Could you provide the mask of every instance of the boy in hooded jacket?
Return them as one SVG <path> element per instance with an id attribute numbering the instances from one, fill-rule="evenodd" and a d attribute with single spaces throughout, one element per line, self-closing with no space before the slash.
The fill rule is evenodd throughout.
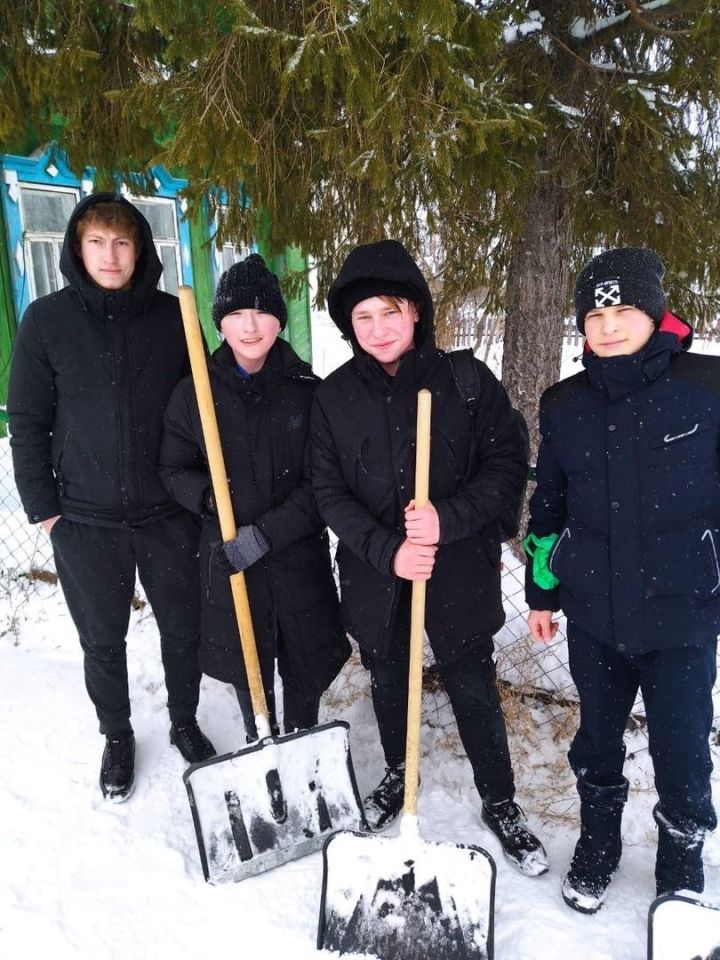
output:
<path id="1" fill-rule="evenodd" d="M 543 394 L 540 407 L 541 444 L 537 467 L 537 487 L 531 499 L 526 590 L 531 632 L 538 641 L 548 642 L 558 630 L 551 613 L 561 609 L 567 614 L 569 667 L 580 697 L 580 725 L 568 754 L 581 802 L 581 832 L 562 891 L 568 906 L 590 914 L 601 908 L 621 854 L 621 820 L 629 784 L 622 771 L 625 754 L 623 732 L 639 688 L 643 693 L 658 801 L 653 814 L 658 827 L 656 894 L 703 889 L 702 838 L 717 825 L 710 789 L 711 760 L 708 740 L 712 724 L 717 638 L 720 626 L 720 360 L 686 352 L 693 338 L 690 325 L 666 310 L 662 260 L 648 248 L 611 249 L 593 258 L 578 275 L 574 295 L 577 323 L 586 340 L 583 362 L 586 370 L 555 385 Z"/>
<path id="2" fill-rule="evenodd" d="M 40 523 L 51 538 L 59 580 L 83 650 L 86 687 L 106 739 L 99 778 L 103 797 L 116 803 L 129 798 L 134 786 L 135 742 L 130 717 L 126 640 L 137 568 L 158 624 L 171 724 L 170 739 L 189 763 L 209 758 L 216 751 L 195 720 L 201 675 L 198 664 L 199 588 L 196 563 L 197 529 L 193 519 L 169 498 L 157 471 L 157 459 L 164 408 L 176 383 L 188 372 L 189 364 L 177 298 L 157 289 L 162 270 L 147 219 L 120 195 L 98 193 L 79 202 L 68 223 L 59 265 L 69 285 L 30 304 L 20 324 L 13 354 L 8 397 L 12 453 L 17 487 L 30 523 Z"/>
<path id="3" fill-rule="evenodd" d="M 339 538 L 337 555 L 344 622 L 360 648 L 363 664 L 370 671 L 373 702 L 386 762 L 386 776 L 364 802 L 369 825 L 380 830 L 396 818 L 403 805 L 411 580 L 427 580 L 426 630 L 453 708 L 482 802 L 482 818 L 498 838 L 509 861 L 529 876 L 547 871 L 546 851 L 528 828 L 514 797 L 514 781 L 504 720 L 495 681 L 493 634 L 505 622 L 500 587 L 500 537 L 497 519 L 523 489 L 527 473 L 525 441 L 504 389 L 484 364 L 475 360 L 479 393 L 477 414 L 473 419 L 456 383 L 449 355 L 435 347 L 432 294 L 420 270 L 401 243 L 387 240 L 354 248 L 330 288 L 328 304 L 331 317 L 352 346 L 354 356 L 318 386 L 312 417 L 312 479 L 320 514 Z M 422 387 L 433 392 L 430 504 L 419 511 L 412 503 L 417 394 Z"/>
<path id="4" fill-rule="evenodd" d="M 249 742 L 257 734 L 229 581 L 233 569 L 245 573 L 263 685 L 274 732 L 278 732 L 274 693 L 275 661 L 283 684 L 283 720 L 285 733 L 317 724 L 320 698 L 349 656 L 350 646 L 342 625 L 329 554 L 328 536 L 314 501 L 309 477 L 308 440 L 311 401 L 319 379 L 279 334 L 287 323 L 287 310 L 277 277 L 268 269 L 262 257 L 254 253 L 221 275 L 213 305 L 213 320 L 225 339 L 209 359 L 209 373 L 235 518 L 239 525 L 236 538 L 222 545 L 213 502 L 204 438 L 192 380 L 188 378 L 177 385 L 168 405 L 160 454 L 161 472 L 170 494 L 203 521 L 200 542 L 200 574 L 203 586 L 200 661 L 204 674 L 234 685 Z"/>

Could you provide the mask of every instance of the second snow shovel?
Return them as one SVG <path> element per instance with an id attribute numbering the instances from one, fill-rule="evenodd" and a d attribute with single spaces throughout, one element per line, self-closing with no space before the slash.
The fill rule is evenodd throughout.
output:
<path id="1" fill-rule="evenodd" d="M 648 960 L 720 960 L 720 904 L 704 900 L 702 894 L 688 894 L 684 895 L 668 894 L 660 896 L 650 906 L 648 920 Z"/>
<path id="2" fill-rule="evenodd" d="M 338 721 L 281 737 L 271 737 L 269 715 L 263 687 L 244 574 L 233 573 L 230 582 L 259 741 L 249 747 L 190 766 L 184 775 L 205 879 L 212 883 L 241 880 L 319 850 L 329 835 L 338 830 L 364 827 L 364 816 L 350 756 L 348 724 Z M 202 338 L 192 288 L 181 285 L 179 296 L 214 496 L 224 542 L 235 537 L 236 530 Z"/>
<path id="3" fill-rule="evenodd" d="M 341 954 L 369 954 L 384 960 L 492 960 L 495 866 L 489 854 L 480 847 L 423 841 L 418 835 L 417 806 L 422 686 L 422 665 L 426 582 L 413 581 L 412 598 L 404 808 L 399 836 L 391 838 L 357 833 L 339 833 L 328 841 L 324 850 L 324 878 L 317 948 L 337 951 Z M 428 502 L 431 393 L 422 389 L 418 396 L 415 503 L 419 509 Z"/>

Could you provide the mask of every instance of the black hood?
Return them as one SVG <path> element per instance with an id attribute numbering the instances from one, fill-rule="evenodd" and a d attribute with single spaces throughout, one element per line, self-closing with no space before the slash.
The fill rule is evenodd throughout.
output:
<path id="1" fill-rule="evenodd" d="M 155 292 L 163 269 L 162 264 L 156 252 L 149 223 L 135 206 L 119 194 L 107 193 L 97 193 L 85 197 L 74 209 L 67 226 L 60 261 L 60 268 L 70 285 L 90 307 L 102 307 L 106 291 L 96 287 L 88 277 L 80 257 L 75 251 L 77 222 L 90 207 L 100 202 L 115 202 L 125 207 L 136 219 L 140 228 L 141 250 L 137 260 L 130 290 L 116 293 L 118 297 L 127 298 L 130 304 L 137 309 L 144 308 Z"/>
<path id="2" fill-rule="evenodd" d="M 366 278 L 389 280 L 410 288 L 415 293 L 419 311 L 419 318 L 416 329 L 415 344 L 417 348 L 428 340 L 432 341 L 434 332 L 434 308 L 429 287 L 419 268 L 404 246 L 396 240 L 385 240 L 359 246 L 353 249 L 346 259 L 328 293 L 328 309 L 331 317 L 343 335 L 357 348 L 350 317 L 346 313 L 343 303 L 343 291 L 351 284 Z"/>

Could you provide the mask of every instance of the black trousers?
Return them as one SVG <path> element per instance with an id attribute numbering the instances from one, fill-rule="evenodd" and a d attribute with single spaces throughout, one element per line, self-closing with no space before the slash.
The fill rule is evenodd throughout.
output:
<path id="1" fill-rule="evenodd" d="M 513 798 L 515 790 L 505 722 L 496 683 L 496 674 L 492 651 L 492 642 L 488 641 L 466 653 L 456 661 L 438 666 L 454 712 L 461 740 L 473 770 L 476 786 L 481 797 L 491 803 Z M 378 659 L 361 650 L 362 662 L 371 674 L 371 690 L 381 740 L 387 764 L 391 765 L 404 760 L 407 718 L 409 652 L 407 647 L 390 660 Z"/>
<path id="2" fill-rule="evenodd" d="M 138 527 L 118 528 L 95 526 L 62 518 L 52 527 L 51 538 L 59 580 L 83 650 L 86 688 L 98 716 L 101 733 L 108 735 L 131 731 L 126 642 L 136 571 L 148 597 L 158 626 L 171 722 L 182 722 L 194 718 L 197 709 L 201 674 L 198 663 L 200 596 L 197 555 L 198 530 L 189 514 L 183 513 Z"/>
<path id="3" fill-rule="evenodd" d="M 283 693 L 283 725 L 285 734 L 297 729 L 305 729 L 317 725 L 320 700 L 320 694 L 307 696 L 293 679 L 292 669 L 288 663 L 284 639 L 278 626 L 276 634 L 276 650 L 279 673 L 282 681 Z M 279 734 L 279 727 L 276 716 L 274 684 L 275 657 L 259 655 L 261 676 L 273 734 Z M 257 738 L 255 718 L 246 676 L 244 686 L 235 685 L 235 690 L 242 714 L 248 740 L 253 740 Z"/>
<path id="4" fill-rule="evenodd" d="M 569 760 L 576 775 L 596 785 L 611 786 L 621 782 L 625 751 L 623 738 L 628 718 L 639 688 L 643 695 L 648 726 L 649 751 L 652 759 L 660 808 L 667 818 L 678 824 L 690 823 L 711 831 L 716 825 L 710 783 L 712 768 L 709 745 L 713 716 L 712 691 L 716 675 L 716 644 L 714 637 L 703 647 L 688 646 L 636 655 L 622 654 L 593 638 L 574 623 L 568 622 L 569 667 L 580 697 L 580 725 L 569 751 Z"/>

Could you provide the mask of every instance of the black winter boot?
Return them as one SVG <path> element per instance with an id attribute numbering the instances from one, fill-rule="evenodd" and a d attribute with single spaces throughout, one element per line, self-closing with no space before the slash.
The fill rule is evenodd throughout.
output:
<path id="1" fill-rule="evenodd" d="M 546 852 L 541 842 L 528 828 L 522 809 L 511 799 L 493 803 L 483 801 L 481 818 L 500 842 L 505 856 L 511 864 L 527 876 L 539 876 L 547 872 L 549 867 Z"/>
<path id="2" fill-rule="evenodd" d="M 624 777 L 622 783 L 609 786 L 598 786 L 578 777 L 577 786 L 581 801 L 581 833 L 575 849 L 569 871 L 564 880 L 562 890 L 563 898 L 567 905 L 582 913 L 591 914 L 598 911 L 606 898 L 608 887 L 619 863 L 622 849 L 621 830 L 622 813 L 628 794 L 629 783 Z"/>
<path id="3" fill-rule="evenodd" d="M 387 766 L 385 775 L 379 784 L 365 799 L 364 806 L 367 823 L 371 830 L 381 830 L 388 826 L 395 820 L 402 810 L 404 797 L 405 761 Z"/>
<path id="4" fill-rule="evenodd" d="M 170 729 L 170 743 L 176 747 L 188 763 L 197 763 L 211 758 L 217 754 L 213 745 L 200 729 L 196 720 L 180 723 L 172 723 Z"/>
<path id="5" fill-rule="evenodd" d="M 675 893 L 682 890 L 702 892 L 704 888 L 704 873 L 702 857 L 704 839 L 706 831 L 691 820 L 682 821 L 672 820 L 665 815 L 657 804 L 652 812 L 659 828 L 655 875 L 657 895 Z"/>
<path id="6" fill-rule="evenodd" d="M 135 743 L 134 734 L 131 732 L 114 735 L 108 735 L 102 757 L 99 782 L 103 797 L 111 802 L 119 803 L 128 799 L 134 790 L 134 771 Z"/>

